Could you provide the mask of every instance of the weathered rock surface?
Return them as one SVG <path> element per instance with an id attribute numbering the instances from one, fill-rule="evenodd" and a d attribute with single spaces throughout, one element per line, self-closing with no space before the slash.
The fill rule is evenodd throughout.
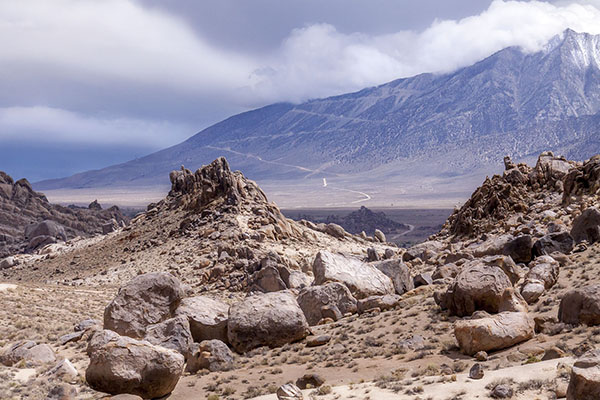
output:
<path id="1" fill-rule="evenodd" d="M 579 216 L 574 219 L 571 231 L 570 233 L 576 243 L 586 240 L 590 243 L 594 243 L 600 240 L 600 211 L 594 207 L 590 207 L 582 212 Z"/>
<path id="2" fill-rule="evenodd" d="M 550 256 L 541 256 L 536 259 L 530 264 L 528 273 L 526 274 L 524 283 L 521 289 L 521 294 L 526 301 L 530 304 L 538 300 L 545 290 L 550 289 L 557 282 L 559 274 L 559 263 Z"/>
<path id="3" fill-rule="evenodd" d="M 172 317 L 184 294 L 183 288 L 178 280 L 170 274 L 164 273 L 148 273 L 136 277 L 120 289 L 117 295 L 106 308 L 104 314 L 104 327 L 120 334 L 136 338 L 144 338 L 147 327 L 161 322 Z"/>
<path id="4" fill-rule="evenodd" d="M 600 324 L 600 285 L 591 285 L 569 291 L 565 294 L 560 303 L 558 315 L 559 320 L 567 324 L 578 325 L 576 324 L 596 325 Z"/>
<path id="5" fill-rule="evenodd" d="M 216 339 L 211 340 L 207 340 L 194 344 L 186 366 L 186 372 L 195 373 L 200 370 L 205 369 L 212 372 L 219 371 L 226 371 L 232 369 L 234 363 L 233 354 L 227 345 L 221 341 Z"/>
<path id="6" fill-rule="evenodd" d="M 488 352 L 506 348 L 530 339 L 534 336 L 534 322 L 526 313 L 518 312 L 503 312 L 493 316 L 476 319 L 464 320 L 460 320 L 455 323 L 454 332 L 460 348 L 462 352 L 468 355 L 473 355 L 480 351 L 484 351 Z"/>
<path id="7" fill-rule="evenodd" d="M 230 307 L 228 326 L 228 336 L 229 342 L 237 352 L 242 353 L 261 346 L 275 347 L 302 339 L 308 335 L 309 331 L 307 321 L 302 310 L 291 293 L 281 291 L 251 296 Z"/>
<path id="8" fill-rule="evenodd" d="M 445 306 L 453 315 L 462 316 L 468 316 L 478 310 L 496 313 L 503 311 L 514 311 L 514 304 L 524 303 L 523 299 L 514 293 L 512 285 L 508 277 L 499 267 L 487 265 L 472 265 L 461 272 L 449 288 L 442 300 Z"/>
<path id="9" fill-rule="evenodd" d="M 313 271 L 315 278 L 314 285 L 320 285 L 330 281 L 339 282 L 345 284 L 350 290 L 354 297 L 358 299 L 374 295 L 393 294 L 395 290 L 391 279 L 375 267 L 365 263 L 355 258 L 333 253 L 326 251 L 321 251 L 316 255 L 313 265 Z"/>
<path id="10" fill-rule="evenodd" d="M 155 398 L 165 396 L 173 391 L 183 371 L 184 357 L 175 351 L 158 346 L 153 345 L 146 341 L 142 341 L 119 335 L 113 331 L 103 330 L 93 335 L 88 345 L 87 352 L 90 358 L 90 363 L 86 371 L 86 382 L 95 390 L 112 394 L 128 393 L 138 395 L 144 398 Z"/>
<path id="11" fill-rule="evenodd" d="M 364 299 L 358 300 L 357 304 L 358 312 L 361 313 L 377 308 L 383 311 L 391 309 L 397 307 L 400 302 L 401 298 L 399 295 L 386 295 L 382 296 L 371 296 Z"/>
<path id="12" fill-rule="evenodd" d="M 192 336 L 195 342 L 201 342 L 205 340 L 217 339 L 222 341 L 227 342 L 227 324 L 229 309 L 229 305 L 221 301 L 204 296 L 196 296 L 194 297 L 184 298 L 174 313 L 178 316 L 182 315 L 188 318 Z"/>
<path id="13" fill-rule="evenodd" d="M 575 362 L 571 371 L 570 381 L 567 391 L 567 400 L 595 400 L 600 398 L 600 350 L 594 350 L 586 353 Z"/>
<path id="14" fill-rule="evenodd" d="M 86 237 L 102 233 L 101 226 L 112 218 L 123 223 L 128 222 L 128 218 L 124 216 L 116 206 L 106 210 L 91 209 L 71 206 L 67 207 L 50 204 L 44 195 L 34 191 L 30 183 L 25 179 L 15 181 L 5 173 L 0 170 L 0 259 L 14 254 L 33 250 L 45 244 L 68 239 L 78 236 Z"/>
<path id="15" fill-rule="evenodd" d="M 11 366 L 20 362 L 23 361 L 28 365 L 34 366 L 54 362 L 56 358 L 54 351 L 48 344 L 38 344 L 33 341 L 21 341 L 7 346 L 0 352 L 0 363 L 6 366 Z"/>
<path id="16" fill-rule="evenodd" d="M 178 352 L 187 358 L 190 352 L 193 341 L 188 319 L 186 316 L 179 316 L 164 321 L 158 324 L 148 326 L 146 330 L 145 340 L 155 345 L 158 345 Z"/>
<path id="17" fill-rule="evenodd" d="M 544 255 L 550 255 L 555 252 L 566 254 L 568 254 L 574 249 L 574 240 L 569 232 L 555 232 L 544 236 L 535 242 L 533 249 L 533 255 L 536 257 Z"/>
<path id="18" fill-rule="evenodd" d="M 374 263 L 373 265 L 391 279 L 395 289 L 396 293 L 400 295 L 414 289 L 414 283 L 408 268 L 400 259 L 393 259 Z"/>
<path id="19" fill-rule="evenodd" d="M 298 303 L 310 325 L 315 325 L 323 318 L 330 315 L 323 315 L 323 307 L 335 308 L 341 316 L 347 313 L 357 313 L 357 301 L 352 295 L 346 286 L 338 282 L 331 282 L 323 285 L 307 287 L 301 291 L 297 299 Z"/>
<path id="20" fill-rule="evenodd" d="M 304 399 L 303 395 L 301 391 L 298 387 L 291 383 L 287 383 L 278 388 L 277 392 L 276 392 L 278 400 L 302 400 Z"/>
<path id="21" fill-rule="evenodd" d="M 268 266 L 254 273 L 251 279 L 253 283 L 253 287 L 260 291 L 265 292 L 273 292 L 287 289 L 288 288 L 282 278 L 278 269 L 272 266 Z"/>
<path id="22" fill-rule="evenodd" d="M 504 245 L 502 250 L 502 254 L 509 256 L 517 263 L 529 263 L 532 259 L 533 256 L 532 251 L 534 244 L 532 237 L 529 235 L 521 235 L 509 241 Z"/>

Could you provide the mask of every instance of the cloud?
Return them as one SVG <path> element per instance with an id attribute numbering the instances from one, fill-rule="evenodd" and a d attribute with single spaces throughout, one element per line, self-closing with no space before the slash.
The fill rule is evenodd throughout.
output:
<path id="1" fill-rule="evenodd" d="M 457 20 L 436 20 L 423 31 L 401 30 L 391 34 L 343 33 L 327 22 L 295 28 L 278 46 L 257 53 L 220 48 L 174 14 L 131 0 L 0 0 L 0 115 L 0 139 L 44 140 L 97 143 L 135 143 L 140 141 L 158 147 L 176 143 L 209 123 L 246 108 L 255 107 L 278 101 L 299 101 L 347 92 L 424 72 L 447 72 L 473 63 L 507 46 L 521 46 L 527 51 L 538 51 L 551 37 L 569 28 L 600 34 L 600 0 L 584 0 L 577 2 L 506 1 L 496 0 L 480 14 Z"/>
<path id="2" fill-rule="evenodd" d="M 169 137 L 163 134 L 169 132 L 181 134 L 186 132 L 191 128 L 164 121 L 139 120 L 128 118 L 105 118 L 91 117 L 60 109 L 39 106 L 37 107 L 14 107 L 0 108 L 0 125 L 3 131 L 2 139 L 12 142 L 23 141 L 29 141 L 34 142 L 38 145 L 44 142 L 50 143 L 95 144 L 106 146 L 119 146 L 134 143 L 140 143 L 141 147 L 158 149 L 170 145 Z"/>
<path id="3" fill-rule="evenodd" d="M 539 51 L 554 36 L 569 28 L 596 34 L 600 34 L 600 7 L 594 7 L 600 0 L 591 0 L 580 3 L 568 2 L 560 5 L 536 1 L 507 1 L 495 0 L 485 12 L 459 20 L 437 20 L 423 32 L 401 31 L 394 34 L 375 36 L 360 34 L 342 34 L 329 24 L 314 25 L 295 30 L 285 41 L 269 66 L 255 72 L 258 81 L 247 96 L 259 96 L 265 100 L 288 100 L 299 101 L 353 90 L 425 72 L 448 72 L 474 63 L 508 46 L 519 46 L 528 52 Z"/>

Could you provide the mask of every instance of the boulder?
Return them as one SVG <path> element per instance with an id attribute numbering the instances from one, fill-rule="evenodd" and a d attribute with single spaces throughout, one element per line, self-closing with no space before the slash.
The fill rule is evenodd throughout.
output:
<path id="1" fill-rule="evenodd" d="M 252 287 L 259 291 L 264 292 L 274 292 L 287 289 L 287 286 L 280 275 L 279 271 L 276 267 L 272 266 L 267 266 L 254 273 L 251 277 Z"/>
<path id="2" fill-rule="evenodd" d="M 594 243 L 600 240 L 600 211 L 594 207 L 590 207 L 582 212 L 581 214 L 573 220 L 572 228 L 570 233 L 576 244 L 585 240 L 590 243 Z"/>
<path id="3" fill-rule="evenodd" d="M 413 279 L 413 283 L 414 287 L 424 286 L 433 284 L 433 280 L 431 275 L 428 273 L 418 273 Z"/>
<path id="4" fill-rule="evenodd" d="M 217 339 L 222 341 L 227 342 L 227 324 L 229 309 L 229 305 L 221 301 L 204 296 L 196 296 L 194 297 L 184 298 L 175 312 L 176 316 L 185 315 L 188 319 L 192 336 L 195 342 L 201 342 L 205 340 Z"/>
<path id="5" fill-rule="evenodd" d="M 301 377 L 296 380 L 296 384 L 300 389 L 315 388 L 322 386 L 325 382 L 325 379 L 319 375 L 315 373 L 307 373 Z"/>
<path id="6" fill-rule="evenodd" d="M 71 381 L 75 380 L 78 376 L 78 371 L 68 359 L 63 359 L 54 367 L 47 372 L 46 375 L 65 381 Z"/>
<path id="7" fill-rule="evenodd" d="M 361 313 L 377 308 L 378 308 L 382 311 L 388 310 L 397 307 L 400 302 L 401 298 L 399 295 L 385 295 L 383 296 L 371 296 L 364 299 L 358 300 L 357 304 L 358 312 Z"/>
<path id="8" fill-rule="evenodd" d="M 433 257 L 438 253 L 441 252 L 444 247 L 444 243 L 437 241 L 431 240 L 421 243 L 417 244 L 407 249 L 405 253 L 403 253 L 402 260 L 406 262 L 418 258 L 425 261 Z"/>
<path id="9" fill-rule="evenodd" d="M 73 386 L 66 383 L 62 383 L 55 386 L 49 391 L 47 396 L 44 400 L 76 400 L 78 393 L 77 389 Z"/>
<path id="10" fill-rule="evenodd" d="M 545 290 L 550 289 L 557 282 L 559 274 L 559 263 L 550 256 L 542 256 L 537 258 L 530 264 L 530 268 L 527 274 L 526 274 L 524 283 L 521 289 L 521 294 L 529 305 L 538 300 Z"/>
<path id="11" fill-rule="evenodd" d="M 452 263 L 448 263 L 437 267 L 432 276 L 432 280 L 447 279 L 453 279 L 458 275 L 461 270 L 456 264 Z"/>
<path id="12" fill-rule="evenodd" d="M 10 256 L 12 257 L 7 257 L 0 261 L 0 270 L 14 267 L 17 263 L 14 257 Z"/>
<path id="13" fill-rule="evenodd" d="M 454 333 L 462 352 L 471 356 L 481 351 L 489 352 L 506 348 L 530 339 L 534 336 L 534 322 L 526 313 L 518 312 L 503 312 L 496 315 L 477 319 L 460 320 L 455 323 L 454 329 Z"/>
<path id="14" fill-rule="evenodd" d="M 324 315 L 323 310 L 325 307 L 334 308 L 334 314 L 336 309 L 339 317 L 347 313 L 357 313 L 357 302 L 346 286 L 338 282 L 331 282 L 320 286 L 313 286 L 303 289 L 298 296 L 297 301 L 305 316 L 309 325 L 316 325 L 323 317 L 331 317 L 331 314 Z"/>
<path id="15" fill-rule="evenodd" d="M 237 352 L 243 353 L 257 347 L 264 346 L 276 347 L 302 339 L 308 335 L 309 331 L 308 324 L 303 312 L 293 295 L 288 292 L 282 291 L 250 296 L 230 308 L 228 324 L 228 340 Z"/>
<path id="16" fill-rule="evenodd" d="M 534 244 L 531 235 L 522 235 L 508 241 L 504 246 L 503 245 L 502 254 L 509 256 L 517 263 L 529 263 L 532 259 L 532 249 Z"/>
<path id="17" fill-rule="evenodd" d="M 374 237 L 380 242 L 382 243 L 386 243 L 387 242 L 385 234 L 380 230 L 379 229 L 375 229 L 374 233 Z"/>
<path id="18" fill-rule="evenodd" d="M 308 348 L 309 347 L 317 347 L 322 346 L 326 344 L 331 340 L 331 336 L 329 335 L 320 335 L 318 336 L 308 337 L 306 343 Z"/>
<path id="19" fill-rule="evenodd" d="M 190 329 L 188 318 L 182 315 L 164 321 L 158 324 L 152 325 L 147 327 L 144 339 L 152 344 L 161 346 L 178 352 L 187 358 L 191 350 L 193 340 Z"/>
<path id="20" fill-rule="evenodd" d="M 594 350 L 586 353 L 576 360 L 573 366 L 567 391 L 567 400 L 596 400 L 600 398 L 600 350 Z"/>
<path id="21" fill-rule="evenodd" d="M 324 226 L 324 233 L 326 233 L 330 235 L 339 239 L 342 239 L 347 236 L 347 232 L 339 225 L 334 223 L 330 223 Z"/>
<path id="22" fill-rule="evenodd" d="M 25 238 L 30 240 L 37 237 L 42 236 L 47 236 L 55 239 L 59 239 L 64 241 L 68 240 L 63 226 L 54 221 L 50 220 L 45 220 L 39 223 L 34 223 L 26 226 L 24 234 L 25 234 Z"/>
<path id="23" fill-rule="evenodd" d="M 374 263 L 373 265 L 391 279 L 395 289 L 395 292 L 400 295 L 414 289 L 414 283 L 407 266 L 399 259 L 393 259 Z"/>
<path id="24" fill-rule="evenodd" d="M 195 373 L 200 370 L 205 369 L 212 372 L 219 371 L 226 371 L 233 368 L 233 354 L 227 345 L 221 341 L 216 339 L 203 341 L 198 344 L 194 344 L 186 366 L 186 372 Z"/>
<path id="25" fill-rule="evenodd" d="M 119 289 L 118 294 L 104 310 L 104 327 L 120 334 L 136 338 L 144 337 L 147 326 L 157 324 L 172 317 L 183 296 L 184 292 L 179 280 L 167 273 L 149 273 L 138 276 Z"/>
<path id="26" fill-rule="evenodd" d="M 180 378 L 183 371 L 184 357 L 175 351 L 143 341 L 119 335 L 113 331 L 103 330 L 94 334 L 88 344 L 87 352 L 90 358 L 90 362 L 86 372 L 86 380 L 90 387 L 95 390 L 112 394 L 128 393 L 138 395 L 144 398 L 156 398 L 164 396 L 172 392 Z"/>
<path id="27" fill-rule="evenodd" d="M 304 399 L 303 395 L 301 391 L 298 387 L 291 383 L 287 383 L 278 388 L 277 393 L 277 400 L 302 400 Z"/>
<path id="28" fill-rule="evenodd" d="M 469 372 L 469 378 L 474 379 L 481 379 L 484 377 L 484 373 L 483 368 L 480 363 L 475 363 L 471 368 Z"/>
<path id="29" fill-rule="evenodd" d="M 21 341 L 4 347 L 0 353 L 0 363 L 6 366 L 12 366 L 22 361 L 24 361 L 26 365 L 31 366 L 41 365 L 55 361 L 56 357 L 52 348 L 46 344 L 38 344 L 32 341 Z"/>
<path id="30" fill-rule="evenodd" d="M 286 268 L 279 270 L 281 277 L 288 289 L 301 289 L 309 286 L 312 282 L 312 278 L 306 274 L 300 271 L 293 270 L 289 270 Z"/>
<path id="31" fill-rule="evenodd" d="M 381 257 L 379 255 L 376 249 L 371 247 L 367 249 L 367 260 L 370 262 L 379 261 Z"/>
<path id="32" fill-rule="evenodd" d="M 353 295 L 357 299 L 375 295 L 393 294 L 395 290 L 391 279 L 375 267 L 373 265 L 367 264 L 355 258 L 333 253 L 326 251 L 320 251 L 315 258 L 313 265 L 313 272 L 315 277 L 314 284 L 321 285 L 329 281 L 339 282 L 345 284 L 350 290 Z"/>
<path id="33" fill-rule="evenodd" d="M 533 254 L 535 258 L 544 255 L 549 255 L 555 252 L 558 252 L 564 254 L 568 254 L 574 249 L 574 240 L 569 232 L 555 232 L 544 236 L 535 242 L 533 249 Z"/>
<path id="34" fill-rule="evenodd" d="M 452 315 L 463 316 L 468 316 L 475 312 L 480 310 L 492 313 L 497 313 L 503 311 L 515 311 L 515 305 L 524 304 L 524 300 L 516 294 L 508 277 L 499 267 L 481 264 L 479 265 L 472 265 L 464 269 L 456 278 L 452 285 L 450 285 L 442 300 L 445 306 Z"/>
<path id="35" fill-rule="evenodd" d="M 513 285 L 517 283 L 523 276 L 523 272 L 521 268 L 513 261 L 512 257 L 503 255 L 497 255 L 495 256 L 487 256 L 477 260 L 469 261 L 467 264 L 466 262 L 464 267 L 475 265 L 482 263 L 486 265 L 499 267 L 502 271 L 506 274 Z"/>
<path id="36" fill-rule="evenodd" d="M 577 325 L 577 324 L 596 325 L 600 324 L 600 285 L 591 285 L 569 291 L 565 294 L 560 303 L 558 314 L 558 320 L 566 324 Z"/>

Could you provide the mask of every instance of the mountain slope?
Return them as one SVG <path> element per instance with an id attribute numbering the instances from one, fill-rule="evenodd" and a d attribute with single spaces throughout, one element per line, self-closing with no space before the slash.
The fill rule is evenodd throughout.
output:
<path id="1" fill-rule="evenodd" d="M 195 168 L 221 155 L 227 156 L 233 167 L 259 180 L 295 181 L 308 177 L 352 177 L 367 184 L 392 180 L 394 176 L 412 177 L 427 176 L 443 177 L 459 175 L 482 169 L 488 171 L 506 153 L 519 160 L 549 149 L 575 159 L 583 159 L 600 150 L 597 134 L 600 128 L 600 37 L 568 30 L 547 44 L 543 51 L 528 55 L 518 48 L 507 48 L 471 66 L 444 75 L 424 74 L 349 94 L 311 101 L 299 105 L 277 104 L 234 116 L 202 131 L 181 144 L 134 161 L 61 179 L 39 182 L 35 188 L 44 189 L 169 184 L 163 179 L 167 172 L 182 165 Z"/>

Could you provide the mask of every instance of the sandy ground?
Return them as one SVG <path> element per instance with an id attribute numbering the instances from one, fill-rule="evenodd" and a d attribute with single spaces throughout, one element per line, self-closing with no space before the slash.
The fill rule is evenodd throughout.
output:
<path id="1" fill-rule="evenodd" d="M 455 374 L 456 380 L 450 381 L 436 382 L 432 379 L 421 384 L 423 391 L 418 393 L 421 398 L 438 399 L 447 399 L 460 398 L 461 394 L 468 393 L 467 399 L 488 399 L 490 390 L 486 387 L 495 386 L 496 382 L 510 380 L 514 385 L 525 384 L 534 376 L 538 379 L 551 381 L 555 379 L 559 364 L 571 366 L 574 361 L 571 357 L 545 361 L 529 365 L 511 367 L 499 370 L 487 371 L 482 379 L 476 380 L 469 378 L 468 373 Z M 329 400 L 363 399 L 367 398 L 375 400 L 415 400 L 415 394 L 402 394 L 379 388 L 374 383 L 365 383 L 333 387 L 331 393 L 327 395 L 319 395 L 318 399 Z M 513 399 L 531 400 L 535 396 L 545 393 L 541 390 L 527 390 L 517 394 Z M 277 400 L 277 396 L 274 394 L 256 397 L 255 400 Z M 308 397 L 317 391 L 313 389 L 303 390 L 304 395 Z"/>

